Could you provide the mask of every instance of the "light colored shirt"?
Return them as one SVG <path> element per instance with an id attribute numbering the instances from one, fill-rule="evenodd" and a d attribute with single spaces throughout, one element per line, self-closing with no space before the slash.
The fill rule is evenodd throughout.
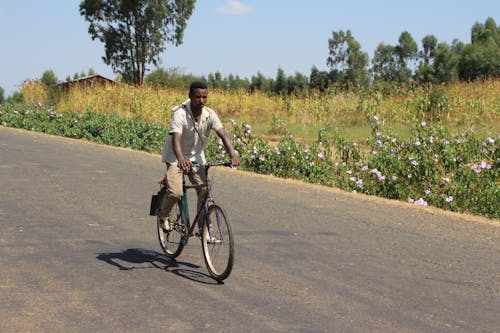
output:
<path id="1" fill-rule="evenodd" d="M 206 164 L 204 149 L 208 143 L 210 132 L 212 129 L 216 131 L 224 127 L 216 113 L 208 107 L 204 107 L 197 122 L 195 120 L 191 108 L 191 101 L 187 100 L 179 106 L 172 108 L 173 114 L 169 129 L 169 134 L 162 149 L 162 161 L 168 163 L 177 163 L 177 158 L 173 149 L 172 134 L 177 133 L 182 134 L 181 141 L 181 147 L 184 158 L 197 163 Z"/>

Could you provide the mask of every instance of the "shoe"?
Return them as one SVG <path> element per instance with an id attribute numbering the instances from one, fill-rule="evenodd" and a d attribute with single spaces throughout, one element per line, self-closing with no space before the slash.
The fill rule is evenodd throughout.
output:
<path id="1" fill-rule="evenodd" d="M 216 237 L 215 236 L 209 237 L 211 236 L 207 235 L 206 238 L 207 243 L 213 244 L 217 243 L 221 243 L 221 240 L 216 239 Z"/>
<path id="2" fill-rule="evenodd" d="M 168 218 L 169 217 L 166 217 L 161 219 L 162 221 L 162 225 L 161 223 L 162 228 L 166 231 L 171 231 L 173 228 L 173 223 L 170 222 Z"/>

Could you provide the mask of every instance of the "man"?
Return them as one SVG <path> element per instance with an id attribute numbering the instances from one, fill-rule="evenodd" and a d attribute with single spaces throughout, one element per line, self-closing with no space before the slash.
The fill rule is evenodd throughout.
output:
<path id="1" fill-rule="evenodd" d="M 180 105 L 174 108 L 168 136 L 162 150 L 162 161 L 166 163 L 167 194 L 162 210 L 159 214 L 160 217 L 167 217 L 172 208 L 183 194 L 182 182 L 184 174 L 188 175 L 190 181 L 194 184 L 204 183 L 206 179 L 205 168 L 192 168 L 192 163 L 206 164 L 204 150 L 209 141 L 210 130 L 214 130 L 222 141 L 231 158 L 232 166 L 236 167 L 239 163 L 236 152 L 217 114 L 211 109 L 205 106 L 208 98 L 208 89 L 206 84 L 202 82 L 192 82 L 189 91 L 189 99 Z M 198 199 L 198 211 L 206 194 L 206 188 L 196 187 Z M 171 230 L 168 219 L 164 218 L 164 226 L 166 230 Z"/>

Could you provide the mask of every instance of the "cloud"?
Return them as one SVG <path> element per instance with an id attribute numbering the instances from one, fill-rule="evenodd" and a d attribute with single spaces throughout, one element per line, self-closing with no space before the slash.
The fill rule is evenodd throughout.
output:
<path id="1" fill-rule="evenodd" d="M 240 15 L 249 12 L 252 8 L 238 1 L 232 0 L 227 0 L 225 5 L 219 7 L 215 10 L 219 13 L 231 15 Z"/>

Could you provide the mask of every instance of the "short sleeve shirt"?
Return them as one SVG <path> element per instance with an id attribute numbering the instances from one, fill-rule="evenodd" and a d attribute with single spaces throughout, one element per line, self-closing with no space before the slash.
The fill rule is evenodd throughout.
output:
<path id="1" fill-rule="evenodd" d="M 183 104 L 174 108 L 172 118 L 169 129 L 169 134 L 162 149 L 162 161 L 168 163 L 173 163 L 178 161 L 173 149 L 172 133 L 181 133 L 181 147 L 184 158 L 194 162 L 202 164 L 206 163 L 204 149 L 208 142 L 211 129 L 217 131 L 224 127 L 216 113 L 211 109 L 207 107 L 203 107 L 200 117 L 196 123 L 190 107 L 190 100 L 186 100 Z"/>

